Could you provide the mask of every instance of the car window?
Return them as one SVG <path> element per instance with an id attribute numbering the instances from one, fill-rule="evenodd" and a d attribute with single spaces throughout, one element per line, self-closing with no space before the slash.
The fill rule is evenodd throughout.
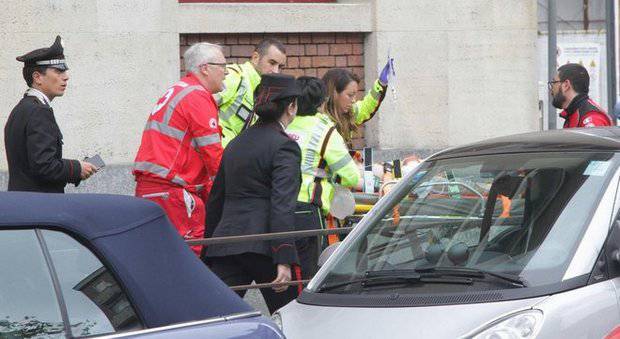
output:
<path id="1" fill-rule="evenodd" d="M 620 157 L 611 153 L 574 153 L 504 154 L 448 159 L 425 164 L 394 189 L 397 194 L 385 198 L 394 199 L 379 208 L 380 212 L 367 220 L 373 220 L 347 249 L 348 253 L 332 263 L 324 281 L 325 285 L 358 279 L 373 271 L 426 269 L 438 267 L 465 267 L 519 276 L 533 286 L 560 283 L 590 219 Z M 452 291 L 487 289 L 488 285 L 463 286 L 456 284 L 444 287 Z M 437 287 L 422 284 L 411 288 L 423 294 Z M 358 292 L 355 286 L 343 285 L 341 292 Z"/>
<path id="2" fill-rule="evenodd" d="M 48 268 L 34 230 L 2 230 L 0 234 L 0 338 L 23 338 L 38 337 L 65 338 L 65 332 L 57 300 Z"/>
<path id="3" fill-rule="evenodd" d="M 112 275 L 92 252 L 70 236 L 61 232 L 45 230 L 42 233 L 56 271 L 67 309 L 70 324 L 74 336 L 85 336 L 138 329 L 142 328 L 134 310 L 126 295 Z"/>

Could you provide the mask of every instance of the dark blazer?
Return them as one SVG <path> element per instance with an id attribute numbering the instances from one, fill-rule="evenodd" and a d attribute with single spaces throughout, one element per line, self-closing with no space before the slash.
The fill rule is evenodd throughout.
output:
<path id="1" fill-rule="evenodd" d="M 259 123 L 245 131 L 229 143 L 223 154 L 222 161 L 208 200 L 205 237 L 231 236 L 294 231 L 295 208 L 301 181 L 300 165 L 301 151 L 297 143 L 289 138 L 278 123 Z M 286 264 L 299 263 L 293 239 L 277 239 L 279 240 L 209 245 L 206 250 L 207 257 L 217 257 L 251 252 L 271 256 L 275 264 Z"/>
<path id="2" fill-rule="evenodd" d="M 41 102 L 36 96 L 24 96 L 10 114 L 4 130 L 4 137 L 9 173 L 8 191 L 30 191 L 56 193 L 63 193 L 67 183 L 79 184 L 81 168 L 78 160 L 62 159 L 62 135 L 54 117 L 52 108 L 48 105 Z"/>

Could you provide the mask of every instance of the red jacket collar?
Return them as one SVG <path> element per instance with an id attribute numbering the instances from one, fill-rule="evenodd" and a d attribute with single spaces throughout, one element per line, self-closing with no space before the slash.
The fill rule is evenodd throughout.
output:
<path id="1" fill-rule="evenodd" d="M 202 87 L 210 93 L 210 91 L 201 84 L 199 80 L 193 73 L 189 72 L 188 72 L 185 77 L 182 78 L 181 81 L 186 83 L 191 86 L 197 85 Z"/>

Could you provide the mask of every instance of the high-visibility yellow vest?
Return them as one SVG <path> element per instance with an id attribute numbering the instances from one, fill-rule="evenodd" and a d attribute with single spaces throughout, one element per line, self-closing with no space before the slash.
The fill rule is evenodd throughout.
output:
<path id="1" fill-rule="evenodd" d="M 258 118 L 252 113 L 254 104 L 254 91 L 261 81 L 261 77 L 249 60 L 243 64 L 232 64 L 227 66 L 228 74 L 224 81 L 225 89 L 221 92 L 215 94 L 214 97 L 219 107 L 219 124 L 222 129 L 222 146 L 226 147 L 229 142 L 235 137 L 240 134 L 247 122 L 247 126 L 253 124 Z"/>
<path id="2" fill-rule="evenodd" d="M 322 113 L 317 113 L 311 116 L 297 116 L 289 125 L 286 131 L 299 145 L 302 153 L 301 162 L 302 182 L 298 198 L 299 202 L 313 203 L 321 206 L 324 213 L 328 214 L 333 196 L 334 188 L 333 184 L 337 183 L 346 187 L 355 187 L 360 179 L 360 173 L 357 166 L 351 157 L 348 149 L 342 137 L 335 129 L 335 125 L 329 117 Z M 321 149 L 324 148 L 323 154 L 321 157 Z"/>
<path id="3" fill-rule="evenodd" d="M 370 91 L 366 94 L 364 98 L 354 103 L 352 107 L 353 115 L 355 118 L 355 124 L 360 125 L 371 119 L 377 111 L 379 107 L 385 96 L 387 86 L 383 86 L 377 79 L 373 85 Z"/>

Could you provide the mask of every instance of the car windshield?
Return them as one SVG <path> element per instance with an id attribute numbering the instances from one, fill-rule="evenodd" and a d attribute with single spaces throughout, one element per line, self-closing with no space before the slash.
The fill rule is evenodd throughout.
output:
<path id="1" fill-rule="evenodd" d="M 560 282 L 616 166 L 617 156 L 612 153 L 532 153 L 526 154 L 503 154 L 446 159 L 423 163 L 416 172 L 409 175 L 395 188 L 386 205 L 377 206 L 379 214 L 368 216 L 369 223 L 359 224 L 365 229 L 346 245 L 347 250 L 336 258 L 309 288 L 311 292 L 342 293 L 388 293 L 395 288 L 410 289 L 412 293 L 452 292 L 538 286 Z M 372 284 L 368 284 L 368 276 L 373 278 Z M 464 275 L 472 280 L 463 280 Z"/>

